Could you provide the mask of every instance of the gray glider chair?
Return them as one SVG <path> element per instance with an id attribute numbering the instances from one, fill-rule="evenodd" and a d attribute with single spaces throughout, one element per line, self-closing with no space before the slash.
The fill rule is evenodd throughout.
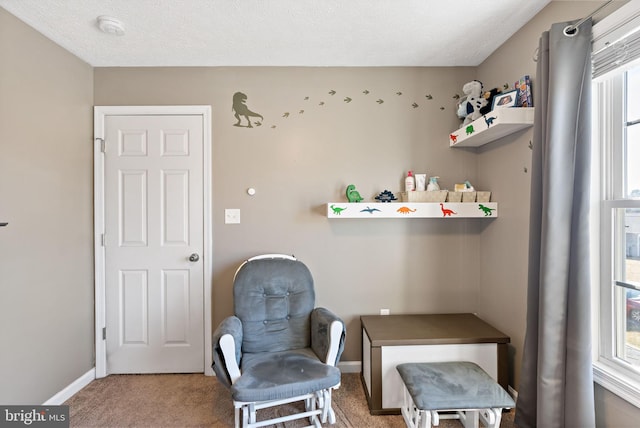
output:
<path id="1" fill-rule="evenodd" d="M 323 422 L 335 423 L 335 414 L 331 406 L 331 392 L 340 386 L 341 372 L 336 366 L 344 348 L 345 328 L 343 321 L 325 308 L 315 308 L 315 294 L 312 276 L 308 268 L 294 257 L 277 254 L 270 254 L 251 258 L 243 263 L 236 272 L 233 287 L 235 316 L 226 317 L 213 334 L 213 368 L 219 381 L 230 390 L 235 409 L 235 427 L 256 427 L 270 425 L 296 419 L 309 418 L 311 426 L 320 427 Z M 263 421 L 257 421 L 257 410 L 303 400 L 305 409 L 301 412 Z"/>

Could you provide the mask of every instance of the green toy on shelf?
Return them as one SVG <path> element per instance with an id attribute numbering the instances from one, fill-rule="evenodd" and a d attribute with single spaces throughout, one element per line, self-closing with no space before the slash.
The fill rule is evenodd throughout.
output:
<path id="1" fill-rule="evenodd" d="M 348 202 L 359 202 L 363 200 L 358 191 L 356 190 L 355 185 L 351 184 L 347 186 L 346 191 L 346 195 Z"/>

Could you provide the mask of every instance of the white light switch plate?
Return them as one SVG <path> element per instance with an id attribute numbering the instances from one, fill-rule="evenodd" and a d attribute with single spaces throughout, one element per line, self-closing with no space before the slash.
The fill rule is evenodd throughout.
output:
<path id="1" fill-rule="evenodd" d="M 239 224 L 240 222 L 240 209 L 225 209 L 225 224 Z"/>

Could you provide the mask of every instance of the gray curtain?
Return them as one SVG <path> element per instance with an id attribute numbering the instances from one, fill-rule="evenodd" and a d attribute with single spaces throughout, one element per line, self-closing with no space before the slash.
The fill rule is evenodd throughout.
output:
<path id="1" fill-rule="evenodd" d="M 536 427 L 595 427 L 591 354 L 590 293 L 588 219 L 591 128 L 591 21 L 586 21 L 573 36 L 563 32 L 571 23 L 557 23 L 541 36 L 534 90 L 535 116 L 533 138 L 527 325 L 515 422 L 521 428 Z"/>

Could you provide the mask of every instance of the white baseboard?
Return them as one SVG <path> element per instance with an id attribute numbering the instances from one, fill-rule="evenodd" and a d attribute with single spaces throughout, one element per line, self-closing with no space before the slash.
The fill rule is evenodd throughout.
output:
<path id="1" fill-rule="evenodd" d="M 93 368 L 87 372 L 62 390 L 46 401 L 43 405 L 60 405 L 62 404 L 82 389 L 90 383 L 95 379 L 95 368 Z"/>
<path id="2" fill-rule="evenodd" d="M 345 361 L 343 362 L 338 362 L 338 367 L 341 371 L 343 373 L 357 373 L 361 372 L 361 362 L 359 361 Z"/>

